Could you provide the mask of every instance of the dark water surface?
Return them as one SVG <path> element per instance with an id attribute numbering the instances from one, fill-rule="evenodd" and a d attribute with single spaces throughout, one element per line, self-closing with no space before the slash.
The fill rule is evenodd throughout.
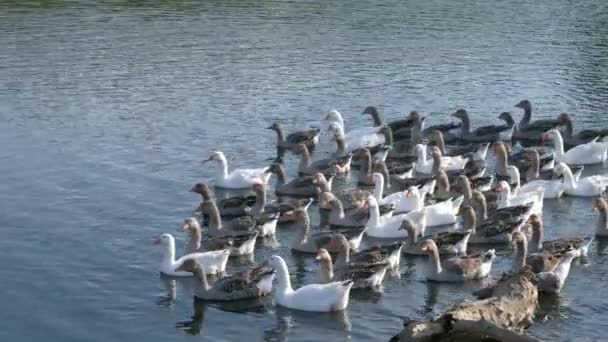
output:
<path id="1" fill-rule="evenodd" d="M 277 119 L 290 127 L 307 125 L 334 107 L 342 112 L 351 128 L 371 124 L 359 114 L 366 105 L 379 105 L 390 119 L 415 108 L 430 114 L 431 123 L 446 119 L 446 114 L 464 105 L 474 115 L 474 126 L 490 121 L 525 97 L 533 101 L 536 117 L 548 117 L 566 111 L 574 114 L 577 127 L 608 126 L 608 9 L 604 1 L 380 1 L 4 1 L 0 2 L 0 198 L 2 268 L 0 274 L 3 303 L 0 313 L 0 340 L 93 341 L 173 341 L 199 339 L 221 341 L 249 338 L 253 341 L 385 340 L 399 331 L 403 318 L 431 319 L 481 284 L 437 285 L 424 283 L 421 259 L 404 259 L 400 278 L 388 279 L 381 294 L 355 294 L 344 315 L 308 314 L 276 308 L 271 301 L 233 305 L 193 305 L 190 281 L 160 279 L 156 270 L 161 254 L 151 241 L 163 232 L 175 234 L 180 250 L 185 237 L 177 229 L 199 200 L 187 191 L 194 183 L 212 176 L 212 169 L 200 163 L 213 149 L 226 152 L 232 167 L 266 165 L 276 138 L 264 128 Z M 535 323 L 529 333 L 553 341 L 606 341 L 608 257 L 595 242 L 587 265 L 575 264 L 561 296 L 542 300 L 542 312 L 553 319 Z M 548 238 L 590 232 L 595 222 L 590 199 L 565 199 L 544 202 Z M 296 285 L 313 282 L 316 266 L 311 259 L 294 258 L 287 250 L 292 231 L 282 227 L 276 245 L 258 248 L 257 261 L 277 252 L 286 257 Z M 500 250 L 494 274 L 510 267 L 509 250 Z M 168 289 L 176 300 L 164 300 Z M 326 142 L 318 155 L 332 148 Z M 292 176 L 294 159 L 288 158 Z"/>

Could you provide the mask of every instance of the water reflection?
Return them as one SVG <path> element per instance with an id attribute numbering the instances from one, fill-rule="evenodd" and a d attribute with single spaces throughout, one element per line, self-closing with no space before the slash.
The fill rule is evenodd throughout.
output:
<path id="1" fill-rule="evenodd" d="M 157 305 L 167 307 L 172 305 L 175 303 L 177 291 L 176 288 L 176 283 L 175 279 L 171 279 L 162 275 L 161 274 L 160 279 L 162 287 L 165 289 L 165 294 L 159 297 L 157 301 Z"/>
<path id="2" fill-rule="evenodd" d="M 432 313 L 437 302 L 438 297 L 439 293 L 440 285 L 439 283 L 431 282 L 426 282 L 426 286 L 427 290 L 425 297 L 425 302 L 423 308 L 423 313 L 428 314 L 428 313 Z"/>
<path id="3" fill-rule="evenodd" d="M 608 238 L 602 238 L 596 237 L 596 248 L 597 254 L 601 254 L 600 255 L 604 254 L 608 254 Z"/>
<path id="4" fill-rule="evenodd" d="M 343 331 L 347 337 L 352 327 L 347 311 L 342 311 L 325 313 L 300 311 L 287 309 L 282 307 L 277 307 L 275 312 L 276 316 L 276 325 L 270 329 L 264 331 L 264 341 L 287 341 L 290 330 L 296 321 L 299 325 L 312 327 L 316 332 L 327 331 Z"/>

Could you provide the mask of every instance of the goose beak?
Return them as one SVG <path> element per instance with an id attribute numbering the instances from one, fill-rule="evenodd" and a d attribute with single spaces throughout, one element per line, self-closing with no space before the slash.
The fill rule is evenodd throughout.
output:
<path id="1" fill-rule="evenodd" d="M 412 191 L 408 190 L 406 194 L 406 198 L 407 197 L 409 198 L 413 196 L 413 195 Z"/>
<path id="2" fill-rule="evenodd" d="M 154 242 L 155 245 L 157 245 L 161 243 L 161 240 L 160 239 L 156 239 Z"/>
<path id="3" fill-rule="evenodd" d="M 599 207 L 595 204 L 594 205 L 593 203 L 592 208 L 594 212 L 598 212 L 599 211 Z"/>
<path id="4" fill-rule="evenodd" d="M 189 227 L 189 225 L 188 224 L 184 224 L 182 228 L 183 230 L 187 230 Z"/>
<path id="5" fill-rule="evenodd" d="M 273 129 L 273 126 L 269 126 L 267 127 L 265 128 L 269 130 Z"/>
<path id="6" fill-rule="evenodd" d="M 191 192 L 196 192 L 196 187 L 195 186 L 193 187 L 188 191 Z"/>

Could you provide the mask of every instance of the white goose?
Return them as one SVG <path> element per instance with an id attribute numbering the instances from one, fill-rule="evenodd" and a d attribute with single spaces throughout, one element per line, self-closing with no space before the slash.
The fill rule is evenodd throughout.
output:
<path id="1" fill-rule="evenodd" d="M 292 288 L 287 266 L 283 258 L 277 255 L 270 256 L 268 264 L 276 269 L 276 283 L 274 295 L 277 304 L 287 308 L 305 311 L 320 312 L 344 311 L 348 305 L 350 291 L 354 283 L 352 280 L 334 282 L 327 284 L 312 284 L 303 286 L 296 290 Z"/>
<path id="2" fill-rule="evenodd" d="M 433 174 L 433 166 L 434 162 L 432 158 L 427 158 L 427 150 L 426 145 L 421 144 L 417 144 L 415 148 L 416 152 L 417 159 L 414 164 L 414 168 L 417 173 L 428 174 Z M 461 156 L 451 157 L 446 157 L 441 157 L 442 166 L 445 171 L 456 170 L 460 170 L 464 169 L 468 159 Z"/>
<path id="3" fill-rule="evenodd" d="M 560 132 L 556 129 L 552 129 L 543 134 L 543 140 L 546 141 L 553 140 L 555 151 L 555 160 L 561 162 L 572 165 L 583 165 L 603 163 L 607 157 L 608 144 L 597 142 L 597 138 L 588 143 L 576 146 L 564 153 L 564 143 Z"/>
<path id="4" fill-rule="evenodd" d="M 163 234 L 155 242 L 155 244 L 160 245 L 164 248 L 162 260 L 160 264 L 160 272 L 170 276 L 193 276 L 193 273 L 188 271 L 184 263 L 189 260 L 193 260 L 200 264 L 201 266 L 207 274 L 219 274 L 225 271 L 227 262 L 230 255 L 230 250 L 228 249 L 213 251 L 198 253 L 194 253 L 188 254 L 176 260 L 175 257 L 175 242 L 174 237 L 170 234 Z"/>
<path id="5" fill-rule="evenodd" d="M 457 218 L 459 210 L 464 200 L 464 196 L 453 197 L 446 200 L 431 205 L 425 206 L 425 198 L 429 188 L 434 189 L 436 181 L 434 179 L 433 181 L 419 189 L 414 187 L 408 189 L 407 193 L 414 203 L 410 210 L 415 211 L 421 211 L 425 213 L 426 226 L 430 227 L 453 224 L 457 222 Z"/>
<path id="6" fill-rule="evenodd" d="M 339 125 L 345 133 L 345 138 L 350 138 L 365 135 L 377 133 L 381 127 L 364 127 L 356 129 L 349 130 L 346 132 L 345 124 L 342 116 L 340 112 L 336 110 L 332 110 L 323 118 L 331 123 L 335 123 Z"/>
<path id="7" fill-rule="evenodd" d="M 396 215 L 389 218 L 381 219 L 377 202 L 374 196 L 370 195 L 368 198 L 368 203 L 370 211 L 370 217 L 366 226 L 365 232 L 368 236 L 380 238 L 407 238 L 407 232 L 400 229 L 402 220 L 409 219 L 417 225 L 421 230 L 419 234 L 423 235 L 426 228 L 426 219 L 423 211 L 413 211 L 406 214 Z"/>
<path id="8" fill-rule="evenodd" d="M 537 189 L 515 195 L 512 195 L 510 185 L 505 181 L 500 181 L 496 187 L 496 191 L 499 191 L 499 202 L 498 207 L 499 209 L 509 207 L 529 204 L 529 203 L 533 202 L 532 213 L 542 215 L 543 204 L 543 200 L 544 196 L 542 187 Z"/>
<path id="9" fill-rule="evenodd" d="M 356 135 L 352 134 L 346 135 L 343 127 L 336 123 L 331 123 L 327 129 L 333 134 L 335 140 L 342 140 L 344 145 L 343 148 L 343 152 L 346 153 L 362 148 L 367 148 L 381 144 L 384 144 L 386 140 L 384 134 L 379 132 L 384 128 L 377 129 L 378 132 L 374 133 Z"/>
<path id="10" fill-rule="evenodd" d="M 577 179 L 573 174 L 569 166 L 561 162 L 555 166 L 555 172 L 564 176 L 565 194 L 571 196 L 581 196 L 579 197 L 597 196 L 601 195 L 605 190 L 608 185 L 608 175 L 596 175 Z"/>
<path id="11" fill-rule="evenodd" d="M 416 209 L 418 206 L 418 199 L 414 198 L 412 190 L 402 191 L 391 194 L 383 198 L 384 188 L 384 176 L 379 173 L 374 173 L 372 176 L 374 183 L 374 196 L 379 204 L 392 204 L 394 207 L 394 213 L 406 213 Z M 410 189 L 414 189 L 419 190 L 415 187 L 411 187 Z"/>
<path id="12" fill-rule="evenodd" d="M 511 177 L 510 184 L 518 184 L 517 191 L 517 195 L 522 195 L 525 193 L 535 193 L 543 190 L 543 199 L 555 199 L 561 197 L 565 190 L 565 185 L 563 181 L 559 179 L 551 180 L 545 180 L 539 179 L 528 182 L 525 184 L 520 186 L 520 173 L 518 167 L 511 165 L 506 168 Z"/>
<path id="13" fill-rule="evenodd" d="M 219 188 L 232 189 L 246 189 L 250 188 L 255 184 L 260 183 L 267 184 L 269 178 L 271 174 L 266 172 L 268 167 L 256 169 L 236 169 L 231 172 L 228 171 L 228 166 L 226 157 L 220 150 L 212 153 L 208 159 L 203 162 L 207 162 L 214 161 L 220 163 L 220 168 L 216 174 L 215 179 L 215 186 Z"/>

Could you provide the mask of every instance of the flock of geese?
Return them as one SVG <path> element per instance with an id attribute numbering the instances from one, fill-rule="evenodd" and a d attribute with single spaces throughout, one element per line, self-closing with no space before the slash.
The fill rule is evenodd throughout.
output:
<path id="1" fill-rule="evenodd" d="M 372 289 L 381 285 L 392 271 L 398 269 L 402 254 L 428 258 L 426 279 L 437 282 L 461 282 L 488 277 L 497 254 L 491 247 L 479 253 L 469 253 L 468 245 L 513 246 L 513 273 L 529 267 L 538 275 L 538 289 L 545 292 L 559 292 L 567 278 L 572 260 L 586 256 L 589 245 L 594 237 L 608 237 L 608 205 L 601 195 L 608 185 L 608 175 L 581 176 L 585 165 L 605 163 L 607 157 L 608 143 L 603 141 L 608 130 L 585 130 L 574 133 L 571 115 L 561 114 L 555 119 L 532 121 L 532 105 L 526 99 L 515 106 L 523 110 L 523 118 L 517 124 L 509 111 L 498 116 L 505 123 L 473 128 L 467 111 L 461 109 L 451 114 L 455 122 L 427 127 L 425 117 L 413 111 L 404 119 L 384 123 L 376 107 L 367 107 L 362 113 L 371 117 L 373 126 L 348 129 L 341 114 L 334 110 L 323 117 L 324 129 L 316 128 L 287 134 L 280 123 L 267 127 L 277 135 L 277 157 L 272 165 L 255 169 L 229 169 L 226 155 L 214 151 L 204 163 L 216 163 L 217 174 L 210 184 L 198 183 L 190 190 L 203 197 L 195 216 L 185 219 L 183 228 L 189 239 L 182 257 L 176 258 L 175 240 L 171 234 L 163 234 L 156 242 L 164 250 L 159 272 L 169 276 L 194 276 L 196 283 L 195 297 L 212 301 L 231 301 L 273 295 L 277 305 L 298 310 L 322 312 L 344 310 L 348 305 L 351 288 Z M 228 275 L 226 268 L 229 257 L 254 254 L 257 239 L 274 236 L 277 228 L 295 230 L 291 248 L 292 252 L 315 257 L 318 261 L 317 282 L 293 289 L 285 260 L 279 254 L 245 271 Z M 543 239 L 543 200 L 565 196 L 595 196 L 593 207 L 599 214 L 596 230 L 588 235 L 566 237 L 549 241 Z M 330 158 L 316 160 L 312 157 L 324 131 L 328 133 L 337 148 Z M 217 188 L 253 190 L 246 195 L 217 200 L 211 190 L 211 183 Z M 357 188 L 332 191 L 332 182 L 350 173 L 357 182 Z M 288 178 L 282 163 L 290 155 L 299 157 L 298 174 Z M 308 212 L 314 202 L 320 214 L 319 228 L 313 230 Z M 273 190 L 279 201 L 268 203 L 267 198 L 272 176 L 277 179 Z M 360 248 L 362 240 L 371 238 L 384 242 L 365 249 Z M 444 231 L 427 234 L 426 228 L 445 225 Z M 489 152 L 495 155 L 495 166 L 487 163 Z"/>

